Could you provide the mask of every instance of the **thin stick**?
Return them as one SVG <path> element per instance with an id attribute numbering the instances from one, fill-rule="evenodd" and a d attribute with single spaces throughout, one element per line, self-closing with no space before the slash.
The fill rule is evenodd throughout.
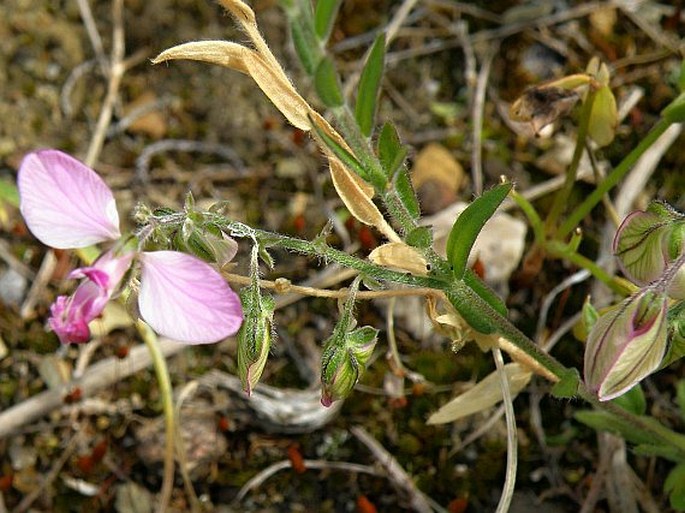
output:
<path id="1" fill-rule="evenodd" d="M 36 499 L 45 493 L 45 488 L 57 478 L 62 469 L 73 453 L 76 448 L 78 434 L 73 436 L 62 454 L 59 458 L 53 465 L 49 472 L 39 486 L 30 493 L 26 495 L 13 511 L 16 513 L 22 513 L 28 510 Z"/>
<path id="2" fill-rule="evenodd" d="M 421 513 L 432 513 L 432 508 L 428 501 L 426 496 L 418 489 L 411 478 L 392 455 L 376 440 L 365 430 L 360 426 L 354 426 L 349 429 L 354 436 L 358 439 L 369 449 L 391 478 L 393 482 L 406 491 L 409 496 L 409 500 L 412 510 Z"/>
<path id="3" fill-rule="evenodd" d="M 107 94 L 103 103 L 93 136 L 90 143 L 85 161 L 86 165 L 93 167 L 97 160 L 102 149 L 108 128 L 111 121 L 114 106 L 117 96 L 121 80 L 126 70 L 126 66 L 123 61 L 125 49 L 124 42 L 123 17 L 123 0 L 114 0 L 113 5 L 113 43 L 111 59 L 111 63 L 109 69 L 109 78 Z"/>
<path id="4" fill-rule="evenodd" d="M 345 462 L 332 462 L 321 460 L 304 460 L 303 463 L 306 469 L 342 470 L 351 472 L 362 473 L 378 476 L 384 475 L 374 468 L 369 466 Z M 251 490 L 261 485 L 272 476 L 278 472 L 292 467 L 291 460 L 284 460 L 271 465 L 264 469 L 251 479 L 241 488 L 236 497 L 236 502 L 241 502 Z"/>
<path id="5" fill-rule="evenodd" d="M 348 293 L 347 288 L 335 290 L 322 289 L 292 284 L 288 279 L 280 279 L 274 281 L 259 279 L 259 286 L 266 289 L 272 289 L 279 293 L 292 293 L 306 296 L 337 299 L 347 297 Z M 436 295 L 436 290 L 431 288 L 408 288 L 377 291 L 359 291 L 356 296 L 356 299 L 371 299 L 416 296 Z M 230 282 L 241 285 L 250 285 L 251 277 L 229 273 L 223 273 L 224 278 Z"/>
<path id="6" fill-rule="evenodd" d="M 501 389 L 503 397 L 503 403 L 507 428 L 507 460 L 505 481 L 499 503 L 495 513 L 507 513 L 509 509 L 514 492 L 516 479 L 517 461 L 517 431 L 512 399 L 507 375 L 504 369 L 504 361 L 499 347 L 494 347 L 492 351 L 494 359 L 500 379 Z"/>
<path id="7" fill-rule="evenodd" d="M 499 45 L 492 45 L 487 48 L 483 55 L 481 66 L 476 82 L 476 87 L 473 101 L 472 120 L 472 141 L 471 164 L 472 168 L 471 172 L 475 194 L 480 195 L 483 190 L 482 147 L 483 114 L 487 85 L 493 61 Z"/>

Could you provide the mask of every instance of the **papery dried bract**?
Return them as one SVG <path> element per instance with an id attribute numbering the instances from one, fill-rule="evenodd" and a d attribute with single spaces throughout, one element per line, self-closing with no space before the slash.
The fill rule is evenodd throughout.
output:
<path id="1" fill-rule="evenodd" d="M 368 257 L 370 261 L 378 265 L 384 266 L 396 270 L 407 271 L 414 275 L 423 276 L 427 275 L 427 262 L 425 258 L 417 249 L 402 242 L 390 242 L 382 245 L 376 248 L 370 253 Z"/>
<path id="2" fill-rule="evenodd" d="M 599 318 L 590 332 L 586 345 L 584 371 L 585 381 L 589 389 L 596 394 L 600 400 L 605 401 L 620 396 L 657 369 L 663 360 L 667 346 L 667 321 L 666 317 L 668 301 L 665 295 L 656 293 L 649 290 L 643 290 L 626 299 L 619 305 Z"/>
<path id="3" fill-rule="evenodd" d="M 466 392 L 453 399 L 430 416 L 427 422 L 429 424 L 440 424 L 454 421 L 485 410 L 502 401 L 501 379 L 497 370 L 487 376 Z M 504 366 L 504 371 L 509 384 L 512 400 L 529 384 L 533 373 L 518 363 L 509 363 Z"/>
<path id="4" fill-rule="evenodd" d="M 393 242 L 401 242 L 400 238 L 388 223 L 372 200 L 373 189 L 357 175 L 348 170 L 336 157 L 329 156 L 330 169 L 332 180 L 338 194 L 351 214 L 362 223 L 375 227 Z"/>

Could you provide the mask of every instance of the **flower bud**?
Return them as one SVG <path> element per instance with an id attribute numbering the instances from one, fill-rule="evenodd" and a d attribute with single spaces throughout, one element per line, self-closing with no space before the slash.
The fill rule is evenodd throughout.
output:
<path id="1" fill-rule="evenodd" d="M 369 326 L 365 326 L 351 331 L 344 331 L 337 328 L 331 337 L 326 341 L 322 355 L 321 373 L 322 391 L 321 403 L 328 408 L 336 400 L 346 398 L 354 387 L 363 373 L 377 341 L 378 330 Z"/>
<path id="2" fill-rule="evenodd" d="M 667 296 L 648 290 L 643 290 L 628 298 L 598 319 L 589 334 L 585 352 L 585 381 L 589 389 L 598 395 L 601 401 L 609 400 L 621 395 L 658 368 L 664 357 L 667 346 Z"/>
<path id="3" fill-rule="evenodd" d="M 618 229 L 613 244 L 614 253 L 618 258 L 622 271 L 630 280 L 639 285 L 645 285 L 660 278 L 668 266 L 682 254 L 685 237 L 685 217 L 663 202 L 652 202 L 646 211 L 637 211 L 628 215 Z M 674 274 L 668 289 L 669 295 L 676 299 L 685 299 L 685 268 L 681 268 Z"/>
<path id="4" fill-rule="evenodd" d="M 244 390 L 249 396 L 261 377 L 268 357 L 273 337 L 273 316 L 275 305 L 273 298 L 269 296 L 263 296 L 252 287 L 247 287 L 241 294 L 241 301 L 244 306 L 245 319 L 238 335 L 237 363 L 239 376 Z"/>

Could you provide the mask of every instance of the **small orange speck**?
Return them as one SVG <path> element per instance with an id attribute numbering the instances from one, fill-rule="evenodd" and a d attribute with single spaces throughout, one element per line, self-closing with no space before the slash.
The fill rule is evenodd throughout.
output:
<path id="1" fill-rule="evenodd" d="M 306 466 L 304 462 L 304 459 L 299 449 L 299 444 L 293 444 L 288 447 L 287 452 L 292 467 L 295 472 L 299 474 L 306 472 Z"/>
<path id="2" fill-rule="evenodd" d="M 366 496 L 360 495 L 357 499 L 357 509 L 358 513 L 377 513 L 377 509 Z"/>

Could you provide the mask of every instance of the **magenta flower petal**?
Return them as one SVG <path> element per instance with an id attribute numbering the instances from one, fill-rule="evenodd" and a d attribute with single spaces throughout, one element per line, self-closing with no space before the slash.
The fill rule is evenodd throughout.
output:
<path id="1" fill-rule="evenodd" d="M 130 266 L 135 253 L 131 252 L 123 255 L 115 255 L 111 251 L 102 255 L 92 266 L 77 269 L 71 273 L 70 278 L 85 278 L 79 285 L 71 296 L 60 296 L 51 307 L 51 316 L 48 322 L 49 327 L 56 333 L 63 344 L 87 342 L 90 338 L 88 323 L 100 315 Z"/>
<path id="2" fill-rule="evenodd" d="M 60 249 L 85 247 L 100 242 L 120 237 L 118 213 L 112 192 L 100 177 L 91 169 L 72 157 L 57 150 L 43 150 L 30 153 L 25 157 L 19 169 L 17 180 L 20 198 L 20 209 L 28 227 L 35 237 L 45 244 Z"/>
<path id="3" fill-rule="evenodd" d="M 139 298 L 139 308 L 141 316 L 157 333 L 179 341 L 191 344 L 202 344 L 216 342 L 237 332 L 243 320 L 242 307 L 238 297 L 214 268 L 195 257 L 174 251 L 143 252 L 140 256 L 142 268 Z"/>

